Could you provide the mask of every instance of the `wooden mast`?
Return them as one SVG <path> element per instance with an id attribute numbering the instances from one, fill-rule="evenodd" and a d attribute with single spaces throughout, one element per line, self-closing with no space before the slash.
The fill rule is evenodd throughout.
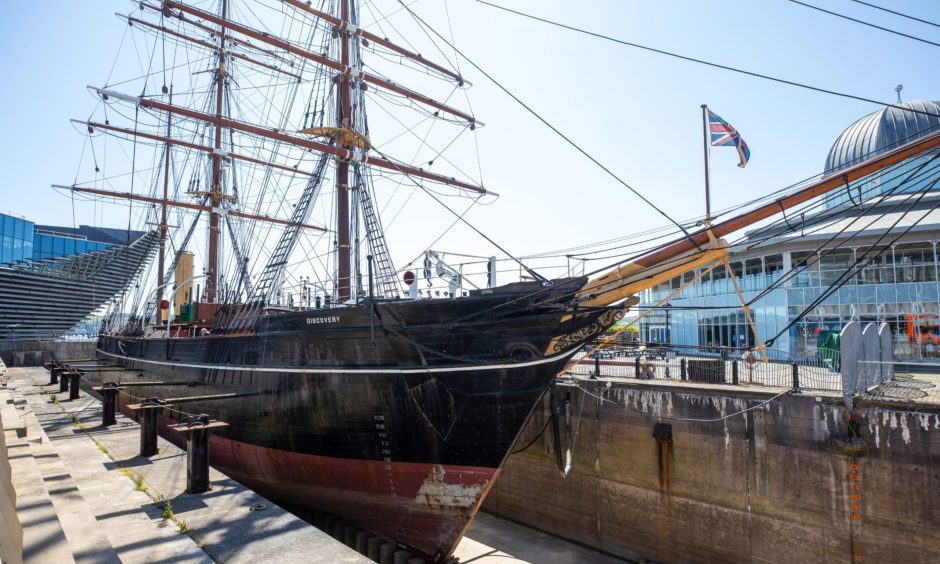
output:
<path id="1" fill-rule="evenodd" d="M 212 184 L 210 194 L 210 202 L 211 206 L 208 247 L 208 274 L 206 287 L 208 303 L 216 303 L 218 294 L 220 222 L 222 199 L 222 132 L 221 121 L 218 121 L 215 128 L 215 151 L 212 155 Z M 223 113 L 224 88 L 226 75 L 225 64 L 225 23 L 227 16 L 227 0 L 222 0 L 222 4 L 219 35 L 218 66 L 216 77 L 216 119 L 221 120 Z"/>
<path id="2" fill-rule="evenodd" d="M 351 298 L 350 264 L 349 201 L 349 159 L 337 159 L 336 173 L 337 221 L 337 301 L 342 304 Z M 338 108 L 337 115 L 338 120 L 337 127 L 342 130 L 352 130 L 351 109 L 352 98 L 350 74 L 341 72 L 338 76 L 339 84 Z M 344 68 L 350 68 L 350 34 L 345 27 L 338 27 L 341 55 L 340 62 Z M 340 19 L 345 24 L 349 24 L 349 0 L 340 0 Z"/>
<path id="3" fill-rule="evenodd" d="M 171 147 L 171 143 L 167 142 L 165 145 L 164 166 L 163 201 L 161 208 L 161 216 L 159 236 L 159 249 L 158 260 L 156 305 L 157 303 L 156 322 L 160 323 L 162 310 L 160 306 L 163 296 L 163 289 L 165 268 L 167 232 L 167 206 L 170 169 Z M 167 113 L 167 122 L 166 137 L 169 139 L 171 135 L 172 114 Z M 172 105 L 172 84 L 169 90 L 169 98 L 168 102 Z"/>

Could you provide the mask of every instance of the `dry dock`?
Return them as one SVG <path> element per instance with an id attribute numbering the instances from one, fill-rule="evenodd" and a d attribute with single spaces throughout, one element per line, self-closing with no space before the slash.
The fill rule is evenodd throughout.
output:
<path id="1" fill-rule="evenodd" d="M 101 402 L 83 391 L 79 400 L 69 400 L 68 392 L 59 393 L 59 385 L 48 386 L 49 373 L 41 368 L 11 368 L 0 374 L 0 410 L 7 453 L 0 451 L 0 458 L 10 466 L 0 465 L 0 484 L 12 477 L 12 490 L 0 487 L 0 550 L 0 561 L 16 563 L 20 554 L 26 563 L 111 562 L 290 562 L 369 563 L 373 561 L 215 470 L 210 470 L 211 491 L 204 494 L 186 494 L 186 453 L 167 441 L 158 438 L 159 454 L 145 458 L 138 456 L 140 441 L 139 425 L 118 413 L 116 425 L 101 427 Z M 621 560 L 496 517 L 482 514 L 456 551 L 458 561 L 479 564 L 533 563 L 558 564 L 573 562 L 612 564 Z"/>
<path id="2" fill-rule="evenodd" d="M 485 510 L 623 558 L 667 562 L 895 562 L 932 564 L 940 559 L 940 375 L 902 373 L 866 394 L 850 413 L 838 392 L 820 390 L 789 394 L 787 387 L 714 385 L 677 381 L 577 377 L 568 388 L 558 387 L 558 396 L 570 398 L 572 470 L 563 478 L 557 467 L 551 425 L 535 440 L 550 413 L 547 403 L 534 415 L 517 444 L 524 445 L 535 439 L 531 447 L 510 457 L 484 505 Z M 560 445 L 568 444 L 562 423 Z M 857 432 L 857 439 L 850 439 L 850 424 Z"/>

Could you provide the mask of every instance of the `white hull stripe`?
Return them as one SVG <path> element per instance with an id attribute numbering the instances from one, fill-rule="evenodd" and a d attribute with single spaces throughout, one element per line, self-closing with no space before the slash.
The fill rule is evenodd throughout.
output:
<path id="1" fill-rule="evenodd" d="M 554 362 L 571 356 L 579 349 L 574 349 L 564 353 L 531 361 L 512 364 L 493 364 L 453 367 L 396 369 L 392 368 L 320 368 L 262 367 L 223 365 L 201 364 L 148 360 L 122 355 L 113 354 L 96 348 L 97 352 L 110 357 L 124 359 L 139 363 L 188 368 L 252 372 L 295 373 L 303 374 L 310 373 L 361 373 L 384 374 L 418 374 L 498 370 L 524 368 Z"/>

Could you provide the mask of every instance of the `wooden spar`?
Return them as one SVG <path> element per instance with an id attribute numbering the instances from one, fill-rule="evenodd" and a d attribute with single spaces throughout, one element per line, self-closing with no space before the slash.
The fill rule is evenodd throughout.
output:
<path id="1" fill-rule="evenodd" d="M 156 298 L 156 317 L 155 322 L 160 323 L 162 310 L 161 305 L 163 293 L 163 281 L 165 269 L 165 261 L 167 233 L 167 207 L 170 172 L 171 145 L 168 141 L 165 145 L 164 166 L 163 199 L 161 210 L 157 280 L 157 284 L 158 288 Z M 167 121 L 166 136 L 169 140 L 171 134 L 172 114 L 166 113 Z M 172 104 L 172 84 L 169 91 L 169 97 L 168 102 Z M 166 314 L 171 316 L 171 311 Z"/>
<path id="2" fill-rule="evenodd" d="M 349 160 L 339 160 L 336 165 L 335 183 L 337 202 L 337 292 L 339 302 L 343 303 L 351 298 L 351 251 L 349 205 Z M 349 73 L 342 73 L 339 78 L 338 116 L 339 120 L 337 127 L 353 130 L 351 120 L 352 88 Z M 350 62 L 351 36 L 343 30 L 339 30 L 341 64 L 348 69 Z M 349 21 L 349 7 L 348 0 L 340 0 L 340 14 L 343 21 Z"/>
<path id="3" fill-rule="evenodd" d="M 351 33 L 382 46 L 396 53 L 426 66 L 453 79 L 459 86 L 463 86 L 466 81 L 458 74 L 442 66 L 428 60 L 418 53 L 412 52 L 393 43 L 388 40 L 353 25 L 346 20 L 342 20 L 312 7 L 297 0 L 281 0 L 286 4 L 330 23 L 340 29 L 347 29 Z"/>
<path id="4" fill-rule="evenodd" d="M 83 122 L 76 120 L 72 120 L 77 123 L 81 123 L 94 129 L 98 128 L 170 144 L 208 153 L 213 153 L 214 149 L 206 146 L 153 134 L 147 133 L 96 122 Z M 305 176 L 311 176 L 314 172 L 299 169 L 299 168 L 287 166 L 276 163 L 234 153 L 226 152 L 224 157 L 247 162 Z"/>
<path id="5" fill-rule="evenodd" d="M 112 91 L 94 88 L 103 96 L 111 96 L 155 110 L 171 112 L 217 125 L 224 128 L 229 128 L 284 142 L 297 146 L 333 155 L 341 159 L 360 162 L 411 176 L 419 177 L 485 195 L 488 191 L 482 187 L 449 177 L 428 172 L 419 168 L 365 155 L 360 152 L 341 148 L 283 133 L 273 129 L 268 129 L 223 117 L 217 118 L 212 115 L 181 107 L 169 105 L 155 100 L 124 95 Z"/>
<path id="6" fill-rule="evenodd" d="M 212 164 L 212 183 L 210 193 L 211 208 L 209 221 L 206 295 L 208 303 L 216 303 L 218 291 L 219 278 L 220 213 L 222 200 L 222 123 L 218 121 L 215 124 L 215 132 L 214 151 L 211 156 Z M 224 91 L 226 79 L 224 40 L 220 40 L 218 48 L 218 67 L 216 75 L 216 102 L 215 115 L 218 120 L 222 120 L 224 109 Z M 222 0 L 221 9 L 221 16 L 218 20 L 220 37 L 224 37 L 226 29 L 227 7 L 227 0 Z"/>
<path id="7" fill-rule="evenodd" d="M 374 76 L 356 69 L 352 69 L 349 65 L 338 62 L 316 53 L 303 49 L 283 40 L 231 21 L 226 21 L 215 15 L 172 0 L 165 0 L 164 4 L 167 8 L 176 9 L 207 21 L 221 25 L 224 21 L 227 28 L 247 36 L 335 70 L 346 76 L 353 75 L 365 82 L 406 97 L 410 99 L 462 119 L 472 125 L 482 125 L 476 118 L 466 113 L 441 103 L 431 98 L 397 84 L 389 80 Z"/>
<path id="8" fill-rule="evenodd" d="M 213 211 L 209 206 L 173 200 L 166 200 L 122 192 L 118 192 L 85 187 L 57 185 L 53 185 L 53 188 L 67 189 L 77 192 L 131 200 L 154 204 L 165 204 L 172 207 L 177 207 L 206 212 Z M 230 216 L 268 222 L 280 225 L 297 226 L 302 228 L 325 232 L 324 227 L 308 224 L 301 224 L 269 216 L 247 213 L 236 210 L 227 210 L 222 213 Z"/>
<path id="9" fill-rule="evenodd" d="M 273 57 L 293 67 L 293 62 L 289 59 L 278 54 L 271 50 L 265 49 L 249 42 L 241 40 L 227 34 L 221 37 L 223 40 L 242 47 Z M 205 25 L 197 21 L 186 18 L 182 13 L 178 14 L 170 14 L 173 18 L 209 33 L 214 36 L 218 35 L 218 30 Z M 164 13 L 163 9 L 157 6 L 144 2 L 140 2 L 139 6 L 143 9 L 148 9 L 153 11 L 158 14 Z"/>
<path id="10" fill-rule="evenodd" d="M 680 262 L 682 257 L 690 257 L 702 254 L 697 248 L 706 249 L 714 245 L 713 240 L 733 233 L 836 189 L 940 146 L 940 131 L 833 174 L 791 194 L 724 221 L 713 224 L 710 229 L 704 228 L 685 238 L 678 239 L 656 250 L 620 265 L 609 271 L 589 280 L 578 293 L 582 300 L 590 299 L 592 304 L 603 305 L 613 303 L 627 296 L 614 292 L 602 297 L 597 294 L 606 291 L 620 272 L 634 275 L 646 269 L 655 269 L 661 265 Z M 656 283 L 635 285 L 631 291 L 640 292 Z"/>
<path id="11" fill-rule="evenodd" d="M 171 30 L 164 26 L 160 26 L 149 22 L 128 16 L 122 16 L 128 21 L 130 25 L 137 24 L 141 25 L 204 47 L 211 50 L 217 50 L 216 46 L 208 42 Z M 268 64 L 235 52 L 229 52 L 230 56 L 273 71 L 284 74 L 299 80 L 301 76 L 284 70 L 274 65 Z"/>

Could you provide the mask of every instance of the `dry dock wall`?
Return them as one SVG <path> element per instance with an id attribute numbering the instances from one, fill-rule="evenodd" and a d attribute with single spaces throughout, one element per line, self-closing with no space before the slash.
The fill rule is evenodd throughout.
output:
<path id="1" fill-rule="evenodd" d="M 754 406 L 773 394 L 620 383 L 608 388 L 604 382 L 588 381 L 580 388 L 558 388 L 562 398 L 570 390 L 574 463 L 570 476 L 562 477 L 555 464 L 551 424 L 529 449 L 511 456 L 485 503 L 484 510 L 621 557 L 666 562 L 903 562 L 907 564 L 940 562 L 940 416 L 905 406 L 868 405 L 857 409 L 857 421 L 869 448 L 859 456 L 836 438 L 847 431 L 846 409 L 836 398 L 817 398 L 810 394 L 783 397 L 757 409 L 716 422 L 682 421 L 678 419 L 716 419 Z M 547 397 L 542 410 L 533 416 L 517 445 L 524 446 L 538 433 L 549 414 Z M 651 435 L 657 422 L 670 423 L 672 439 L 659 441 Z"/>
<path id="2" fill-rule="evenodd" d="M 93 358 L 95 354 L 95 341 L 66 341 L 10 340 L 0 340 L 0 357 L 9 367 L 30 366 L 40 366 L 50 359 L 64 360 Z"/>

